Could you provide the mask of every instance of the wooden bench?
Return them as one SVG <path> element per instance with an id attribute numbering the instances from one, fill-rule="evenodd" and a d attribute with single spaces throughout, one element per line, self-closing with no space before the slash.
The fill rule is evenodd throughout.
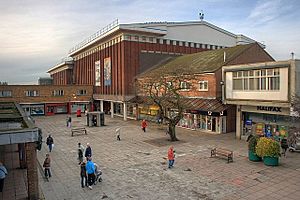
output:
<path id="1" fill-rule="evenodd" d="M 222 156 L 227 157 L 228 164 L 230 162 L 233 162 L 233 151 L 221 148 L 213 148 L 211 151 L 211 157 Z"/>
<path id="2" fill-rule="evenodd" d="M 72 128 L 71 131 L 71 135 L 73 138 L 74 133 L 80 133 L 88 135 L 87 134 L 87 130 L 83 127 L 79 127 L 81 128 Z"/>

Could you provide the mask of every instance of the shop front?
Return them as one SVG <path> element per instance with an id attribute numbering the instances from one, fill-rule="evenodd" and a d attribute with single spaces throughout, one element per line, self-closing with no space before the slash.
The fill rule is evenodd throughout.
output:
<path id="1" fill-rule="evenodd" d="M 146 119 L 147 121 L 151 121 L 155 122 L 157 121 L 157 117 L 159 112 L 159 107 L 155 105 L 139 105 L 138 108 L 138 120 Z"/>
<path id="2" fill-rule="evenodd" d="M 68 111 L 68 104 L 66 103 L 46 103 L 45 105 L 46 115 L 48 116 L 58 114 L 66 114 Z"/>
<path id="3" fill-rule="evenodd" d="M 28 116 L 32 116 L 45 115 L 45 104 L 44 104 L 38 103 L 40 104 L 20 104 L 22 108 L 23 108 L 25 112 Z"/>
<path id="4" fill-rule="evenodd" d="M 89 104 L 89 102 L 70 102 L 70 109 L 72 114 L 77 113 L 79 110 L 82 113 L 84 113 L 85 110 L 87 110 L 91 111 Z"/>
<path id="5" fill-rule="evenodd" d="M 290 108 L 276 106 L 272 106 L 241 106 L 242 116 L 241 124 L 242 126 L 242 136 L 246 137 L 251 134 L 255 134 L 269 136 L 287 136 L 290 125 L 291 127 L 290 116 Z"/>
<path id="6" fill-rule="evenodd" d="M 226 133 L 226 112 L 221 112 L 201 111 L 194 110 L 188 112 L 184 114 L 184 116 L 179 122 L 177 126 L 194 130 L 206 131 L 216 133 Z"/>

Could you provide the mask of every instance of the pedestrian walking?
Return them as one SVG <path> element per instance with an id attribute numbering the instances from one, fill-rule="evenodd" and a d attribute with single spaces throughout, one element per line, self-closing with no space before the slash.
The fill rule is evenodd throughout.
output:
<path id="1" fill-rule="evenodd" d="M 4 182 L 5 179 L 8 174 L 7 170 L 3 164 L 4 163 L 0 162 L 0 192 L 3 192 Z"/>
<path id="2" fill-rule="evenodd" d="M 86 163 L 84 162 L 82 162 L 80 166 L 81 171 L 80 169 L 81 184 L 81 187 L 84 188 L 85 186 L 88 187 L 88 182 L 86 170 Z"/>
<path id="3" fill-rule="evenodd" d="M 169 163 L 168 168 L 172 168 L 174 164 L 175 160 L 175 154 L 173 153 L 175 153 L 173 145 L 172 147 L 171 145 L 168 151 L 168 157 Z"/>
<path id="4" fill-rule="evenodd" d="M 92 189 L 92 185 L 94 184 L 95 178 L 95 166 L 93 162 L 92 163 L 92 158 L 90 157 L 89 156 L 88 161 L 86 165 L 86 169 L 88 180 L 88 185 L 89 189 Z"/>
<path id="5" fill-rule="evenodd" d="M 118 141 L 122 140 L 120 138 L 120 130 L 122 129 L 118 128 L 116 130 L 116 136 Z"/>
<path id="6" fill-rule="evenodd" d="M 285 157 L 286 156 L 286 152 L 288 148 L 287 138 L 285 137 L 284 136 L 281 140 L 281 143 L 282 153 L 284 156 Z"/>
<path id="7" fill-rule="evenodd" d="M 50 153 L 52 150 L 54 145 L 54 141 L 51 135 L 49 134 L 48 138 L 47 136 L 46 144 L 48 145 L 49 151 Z"/>
<path id="8" fill-rule="evenodd" d="M 71 125 L 72 119 L 70 115 L 67 120 L 67 127 L 71 128 Z"/>
<path id="9" fill-rule="evenodd" d="M 89 157 L 90 158 L 92 155 L 92 150 L 89 143 L 87 143 L 87 147 L 85 151 L 85 156 L 87 161 Z"/>
<path id="10" fill-rule="evenodd" d="M 80 165 L 83 161 L 84 147 L 81 143 L 78 143 L 78 159 Z"/>
<path id="11" fill-rule="evenodd" d="M 51 175 L 50 165 L 51 161 L 50 156 L 49 154 L 46 154 L 46 157 L 43 164 L 45 177 L 47 178 L 49 177 L 50 179 Z"/>
<path id="12" fill-rule="evenodd" d="M 146 132 L 147 123 L 145 119 L 143 119 L 141 125 L 143 131 Z"/>

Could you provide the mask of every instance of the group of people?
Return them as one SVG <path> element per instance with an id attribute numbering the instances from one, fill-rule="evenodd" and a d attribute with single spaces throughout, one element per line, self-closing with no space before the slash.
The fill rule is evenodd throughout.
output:
<path id="1" fill-rule="evenodd" d="M 102 174 L 101 170 L 100 170 L 98 165 L 92 161 L 92 151 L 91 147 L 89 143 L 87 143 L 87 147 L 85 150 L 84 147 L 81 143 L 78 143 L 78 158 L 80 166 L 80 167 L 81 187 L 83 188 L 86 186 L 90 188 L 88 189 L 92 189 L 92 185 L 96 183 L 97 180 L 101 180 L 100 174 L 101 175 Z M 86 163 L 83 159 L 83 154 L 86 159 L 87 162 Z"/>
<path id="2" fill-rule="evenodd" d="M 51 160 L 49 152 L 48 154 L 47 152 L 46 157 L 43 163 L 44 173 L 45 177 L 47 178 L 51 178 L 52 175 L 51 172 L 50 168 L 51 164 Z M 54 145 L 54 140 L 50 133 L 46 139 L 46 143 L 48 147 L 50 153 L 51 152 L 52 152 Z"/>

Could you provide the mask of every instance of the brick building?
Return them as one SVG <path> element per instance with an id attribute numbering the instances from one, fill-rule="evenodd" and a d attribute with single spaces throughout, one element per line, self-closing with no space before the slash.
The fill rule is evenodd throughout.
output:
<path id="1" fill-rule="evenodd" d="M 92 103 L 93 87 L 89 85 L 30 85 L 0 85 L 0 102 L 14 101 L 20 104 L 25 111 L 27 115 L 51 115 L 58 114 L 75 113 L 80 108 L 83 112 L 85 108 L 91 110 L 92 108 Z"/>
<path id="2" fill-rule="evenodd" d="M 149 77 L 158 77 L 159 79 L 168 81 L 168 76 L 174 76 L 174 72 L 178 72 L 181 74 L 192 75 L 192 78 L 187 78 L 180 83 L 180 94 L 186 98 L 184 104 L 186 111 L 184 118 L 179 122 L 178 126 L 193 129 L 199 129 L 219 133 L 231 132 L 235 130 L 235 107 L 222 104 L 221 98 L 222 96 L 222 66 L 237 64 L 252 63 L 267 61 L 275 61 L 259 44 L 253 42 L 253 44 L 241 45 L 223 49 L 213 50 L 186 55 L 175 58 L 168 62 L 155 66 L 148 71 L 138 76 L 138 81 L 143 81 Z M 143 97 L 141 102 L 141 98 L 137 101 L 133 100 L 132 103 L 140 103 L 137 109 L 139 118 L 155 119 L 159 108 L 154 105 L 153 101 L 148 100 Z M 144 94 L 140 92 L 139 96 L 143 96 Z"/>
<path id="3" fill-rule="evenodd" d="M 120 24 L 115 21 L 96 33 L 70 50 L 68 59 L 50 69 L 48 72 L 51 76 L 55 85 L 66 85 L 70 84 L 79 85 L 91 85 L 94 87 L 93 94 L 94 101 L 97 109 L 111 114 L 112 118 L 115 115 L 123 116 L 124 120 L 137 117 L 133 106 L 127 102 L 135 96 L 134 79 L 135 76 L 147 70 L 154 65 L 159 63 L 167 58 L 209 50 L 218 49 L 235 46 L 239 44 L 246 44 L 255 42 L 256 41 L 242 35 L 237 35 L 229 32 L 205 21 L 181 22 L 156 22 L 144 23 Z"/>

